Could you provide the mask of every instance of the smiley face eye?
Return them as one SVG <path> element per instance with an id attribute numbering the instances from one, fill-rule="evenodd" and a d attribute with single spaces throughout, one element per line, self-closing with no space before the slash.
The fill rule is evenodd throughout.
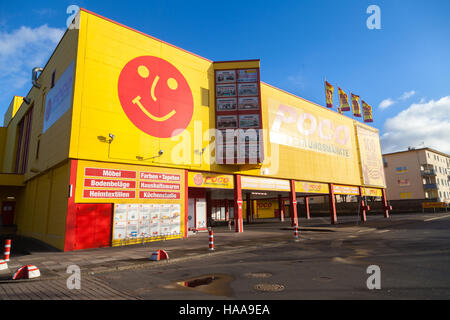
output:
<path id="1" fill-rule="evenodd" d="M 167 83 L 168 87 L 172 90 L 176 90 L 178 86 L 178 85 L 177 81 L 173 78 L 169 78 L 167 81 Z"/>
<path id="2" fill-rule="evenodd" d="M 148 68 L 142 65 L 138 67 L 138 74 L 143 78 L 148 78 L 149 74 L 149 72 Z"/>

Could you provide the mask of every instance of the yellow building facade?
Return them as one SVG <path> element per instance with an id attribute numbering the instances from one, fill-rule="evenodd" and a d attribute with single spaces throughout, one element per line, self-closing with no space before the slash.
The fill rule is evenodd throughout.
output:
<path id="1" fill-rule="evenodd" d="M 286 198 L 293 204 L 291 212 L 292 223 L 297 225 L 296 198 L 329 194 L 332 223 L 336 222 L 334 194 L 384 194 L 385 185 L 378 130 L 260 81 L 260 60 L 214 62 L 82 9 L 66 32 L 26 97 L 15 97 L 5 115 L 4 127 L 0 128 L 0 192 L 3 208 L 14 206 L 13 213 L 1 211 L 6 223 L 16 225 L 18 234 L 36 238 L 62 250 L 75 250 L 94 247 L 129 244 L 184 237 L 191 231 L 206 229 L 211 220 L 234 220 L 237 232 L 243 232 L 243 201 L 259 200 L 258 218 L 272 217 L 270 210 L 280 208 L 280 199 Z"/>

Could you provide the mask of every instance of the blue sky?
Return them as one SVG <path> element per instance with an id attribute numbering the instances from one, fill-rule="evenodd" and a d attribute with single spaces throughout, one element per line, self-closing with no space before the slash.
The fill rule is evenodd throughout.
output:
<path id="1" fill-rule="evenodd" d="M 0 113 L 4 113 L 13 95 L 26 95 L 30 87 L 31 67 L 43 65 L 66 27 L 67 7 L 72 4 L 80 6 L 212 60 L 261 59 L 261 76 L 263 81 L 322 105 L 325 101 L 323 77 L 336 87 L 340 86 L 349 96 L 351 91 L 373 106 L 374 114 L 374 126 L 379 129 L 384 152 L 403 150 L 409 146 L 429 146 L 450 154 L 450 1 L 389 0 L 303 1 L 132 1 L 101 1 L 97 0 L 71 1 L 0 1 Z M 370 16 L 366 11 L 369 5 L 378 5 L 381 11 L 381 30 L 369 30 L 365 23 Z"/>

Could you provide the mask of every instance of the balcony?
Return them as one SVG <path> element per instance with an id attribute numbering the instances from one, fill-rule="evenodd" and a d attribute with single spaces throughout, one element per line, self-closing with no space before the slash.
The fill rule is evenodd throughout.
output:
<path id="1" fill-rule="evenodd" d="M 424 189 L 429 190 L 437 190 L 437 184 L 435 183 L 428 183 L 423 185 Z"/>
<path id="2" fill-rule="evenodd" d="M 425 170 L 421 170 L 422 177 L 423 176 L 436 176 L 436 173 L 434 169 L 423 169 Z"/>

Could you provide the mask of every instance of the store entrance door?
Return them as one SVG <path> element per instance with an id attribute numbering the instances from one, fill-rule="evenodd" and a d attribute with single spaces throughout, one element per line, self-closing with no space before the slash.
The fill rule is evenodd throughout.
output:
<path id="1" fill-rule="evenodd" d="M 188 218 L 187 216 L 188 221 L 187 226 L 188 224 L 188 231 L 202 231 L 207 230 L 207 214 L 206 193 L 206 189 L 194 188 L 189 188 L 188 195 L 189 195 L 188 200 Z"/>
<path id="2" fill-rule="evenodd" d="M 12 225 L 14 224 L 14 218 L 15 206 L 15 202 L 13 201 L 4 201 L 2 204 L 2 217 L 1 215 L 2 220 L 2 224 L 3 226 Z"/>

